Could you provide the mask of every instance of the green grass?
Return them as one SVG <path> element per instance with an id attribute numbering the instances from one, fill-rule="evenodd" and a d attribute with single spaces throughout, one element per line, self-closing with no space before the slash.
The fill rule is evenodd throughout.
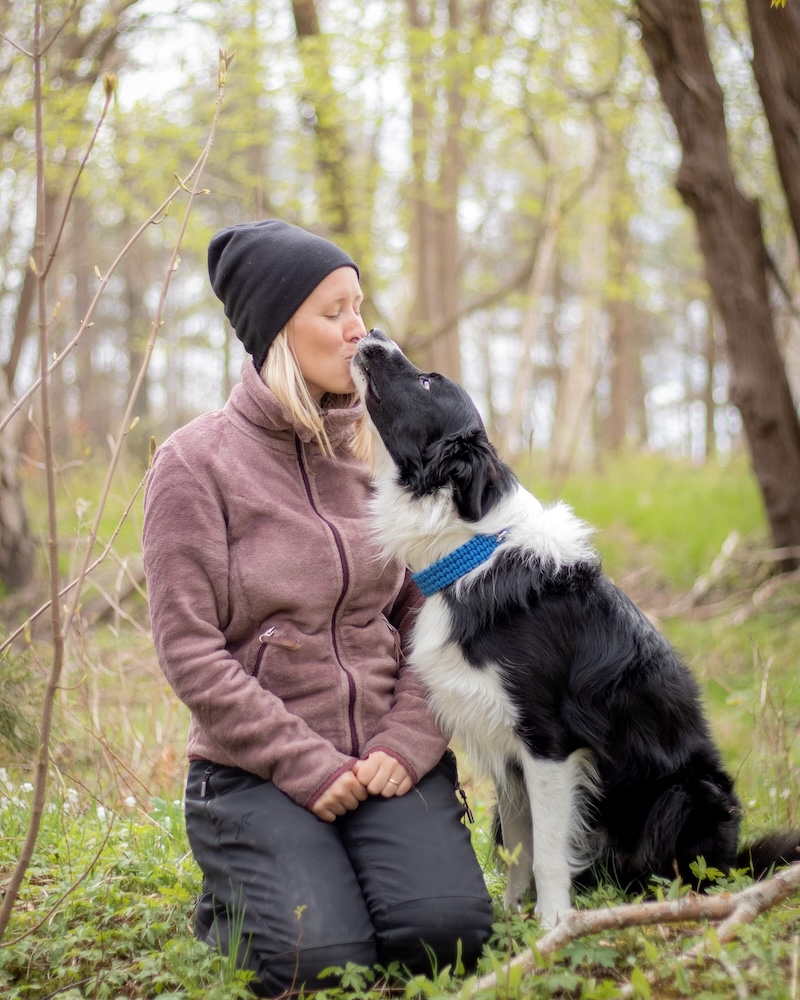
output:
<path id="1" fill-rule="evenodd" d="M 765 535 L 765 517 L 760 495 L 750 469 L 741 458 L 728 464 L 695 465 L 655 454 L 623 456 L 607 460 L 600 471 L 581 471 L 557 486 L 535 474 L 526 476 L 526 483 L 544 502 L 559 497 L 569 502 L 577 514 L 597 527 L 596 542 L 604 558 L 606 569 L 613 577 L 644 564 L 661 574 L 671 586 L 680 589 L 690 586 L 699 574 L 708 568 L 732 530 L 743 536 Z"/>
<path id="2" fill-rule="evenodd" d="M 148 638 L 123 621 L 110 620 L 86 632 L 73 647 L 56 711 L 51 798 L 33 863 L 0 954 L 0 996 L 15 998 L 232 998 L 247 996 L 244 974 L 191 938 L 191 915 L 200 880 L 186 841 L 180 808 L 187 713 L 165 685 Z M 696 673 L 706 700 L 711 724 L 746 807 L 745 835 L 798 820 L 800 756 L 794 742 L 800 719 L 796 666 L 800 658 L 800 583 L 770 581 L 746 562 L 731 562 L 695 613 L 664 614 L 709 568 L 732 530 L 743 538 L 746 552 L 769 546 L 758 492 L 745 465 L 698 467 L 646 455 L 624 458 L 568 480 L 557 490 L 581 516 L 598 526 L 598 543 L 609 573 L 653 615 Z M 723 998 L 744 994 L 778 1000 L 798 996 L 796 971 L 800 962 L 800 907 L 785 903 L 763 915 L 727 946 L 715 945 L 713 930 L 693 926 L 627 929 L 577 941 L 501 992 L 504 997 L 618 998 L 625 983 L 633 983 L 633 996 Z M 27 821 L 33 741 L 29 724 L 36 718 L 49 656 L 46 634 L 0 663 L 0 752 L 9 770 L 0 773 L 0 884 L 16 859 Z M 542 931 L 528 915 L 502 915 L 503 868 L 493 858 L 490 832 L 491 788 L 471 775 L 469 761 L 461 758 L 462 779 L 477 821 L 471 834 L 496 906 L 497 924 L 480 971 L 489 972 L 535 941 Z M 407 997 L 456 997 L 470 990 L 449 968 L 431 977 L 405 981 L 400 990 Z M 70 493 L 85 500 L 91 516 L 102 475 L 84 466 L 68 471 Z M 359 969 L 347 969 L 340 989 L 333 984 L 326 997 L 374 997 Z M 139 472 L 122 477 L 103 529 L 108 535 L 139 478 Z M 138 556 L 140 504 L 114 548 L 119 558 Z M 79 516 L 65 514 L 61 532 L 73 561 L 83 533 Z M 615 905 L 626 897 L 611 883 L 577 902 L 581 906 Z M 707 960 L 683 969 L 679 955 L 705 936 Z M 542 500 L 553 500 L 555 491 L 541 476 L 529 477 Z M 653 887 L 666 898 L 687 890 L 673 883 Z M 31 513 L 39 530 L 45 508 L 39 494 Z M 142 603 L 133 601 L 128 610 L 145 626 Z M 657 973 L 664 978 L 651 992 L 643 977 Z M 718 882 L 716 892 L 739 887 L 737 879 Z"/>

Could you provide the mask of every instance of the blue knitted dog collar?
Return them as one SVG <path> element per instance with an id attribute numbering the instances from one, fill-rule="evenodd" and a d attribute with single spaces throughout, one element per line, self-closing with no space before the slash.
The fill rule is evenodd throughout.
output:
<path id="1" fill-rule="evenodd" d="M 488 559 L 496 549 L 500 545 L 507 539 L 508 529 L 504 529 L 494 535 L 476 535 L 469 541 L 425 569 L 413 574 L 412 578 L 425 597 L 430 596 L 459 579 Z"/>

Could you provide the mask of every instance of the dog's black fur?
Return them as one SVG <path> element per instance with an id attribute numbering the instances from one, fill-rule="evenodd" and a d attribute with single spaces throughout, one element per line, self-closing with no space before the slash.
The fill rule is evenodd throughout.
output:
<path id="1" fill-rule="evenodd" d="M 437 374 L 420 372 L 377 330 L 360 344 L 352 366 L 355 380 L 386 454 L 376 482 L 375 519 L 384 550 L 420 570 L 476 534 L 509 528 L 509 538 L 486 563 L 426 601 L 416 632 L 412 662 L 430 686 L 432 702 L 443 722 L 491 770 L 497 786 L 504 827 L 517 834 L 532 820 L 534 835 L 530 856 L 540 897 L 550 859 L 540 857 L 536 813 L 548 811 L 534 798 L 541 764 L 579 763 L 585 781 L 567 780 L 564 794 L 571 796 L 569 837 L 578 843 L 583 865 L 569 858 L 569 873 L 578 883 L 591 883 L 598 868 L 624 885 L 646 885 L 653 875 L 696 881 L 689 867 L 699 857 L 723 872 L 744 867 L 759 876 L 776 863 L 797 859 L 798 834 L 774 834 L 739 850 L 740 805 L 704 715 L 697 683 L 676 652 L 637 607 L 603 575 L 586 526 L 561 506 L 549 537 L 547 511 L 525 492 L 489 442 L 477 410 L 463 387 Z M 488 674 L 496 678 L 500 701 L 512 707 L 513 733 L 481 732 L 457 687 L 474 682 L 477 699 Z M 550 923 L 564 910 L 563 870 L 539 910 Z M 523 884 L 518 877 L 507 901 L 512 904 L 530 881 L 530 869 Z M 439 630 L 443 641 L 431 648 L 428 632 Z"/>

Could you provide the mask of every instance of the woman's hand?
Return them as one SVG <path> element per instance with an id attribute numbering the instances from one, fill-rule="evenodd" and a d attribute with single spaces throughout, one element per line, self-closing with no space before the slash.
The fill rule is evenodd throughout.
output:
<path id="1" fill-rule="evenodd" d="M 333 822 L 338 816 L 342 816 L 348 811 L 356 809 L 360 802 L 367 798 L 368 792 L 361 781 L 356 777 L 355 768 L 340 775 L 319 797 L 311 808 L 311 812 L 320 819 L 326 822 Z"/>
<path id="2" fill-rule="evenodd" d="M 371 753 L 367 758 L 357 761 L 353 768 L 353 773 L 361 784 L 366 792 L 373 795 L 381 795 L 387 798 L 406 794 L 412 788 L 412 782 L 405 768 L 395 759 L 385 752 L 377 750 Z"/>

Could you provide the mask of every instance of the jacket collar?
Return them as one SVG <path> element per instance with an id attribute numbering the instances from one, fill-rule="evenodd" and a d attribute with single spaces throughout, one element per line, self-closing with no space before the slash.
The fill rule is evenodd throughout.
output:
<path id="1" fill-rule="evenodd" d="M 234 387 L 225 408 L 232 415 L 242 417 L 249 423 L 274 433 L 297 435 L 303 443 L 313 442 L 314 436 L 310 430 L 296 423 L 286 408 L 262 380 L 250 355 L 245 355 L 242 366 L 242 381 Z M 363 405 L 359 402 L 347 409 L 331 409 L 323 411 L 322 416 L 324 426 L 330 442 L 334 447 L 347 440 L 352 434 L 357 420 L 363 412 Z"/>

